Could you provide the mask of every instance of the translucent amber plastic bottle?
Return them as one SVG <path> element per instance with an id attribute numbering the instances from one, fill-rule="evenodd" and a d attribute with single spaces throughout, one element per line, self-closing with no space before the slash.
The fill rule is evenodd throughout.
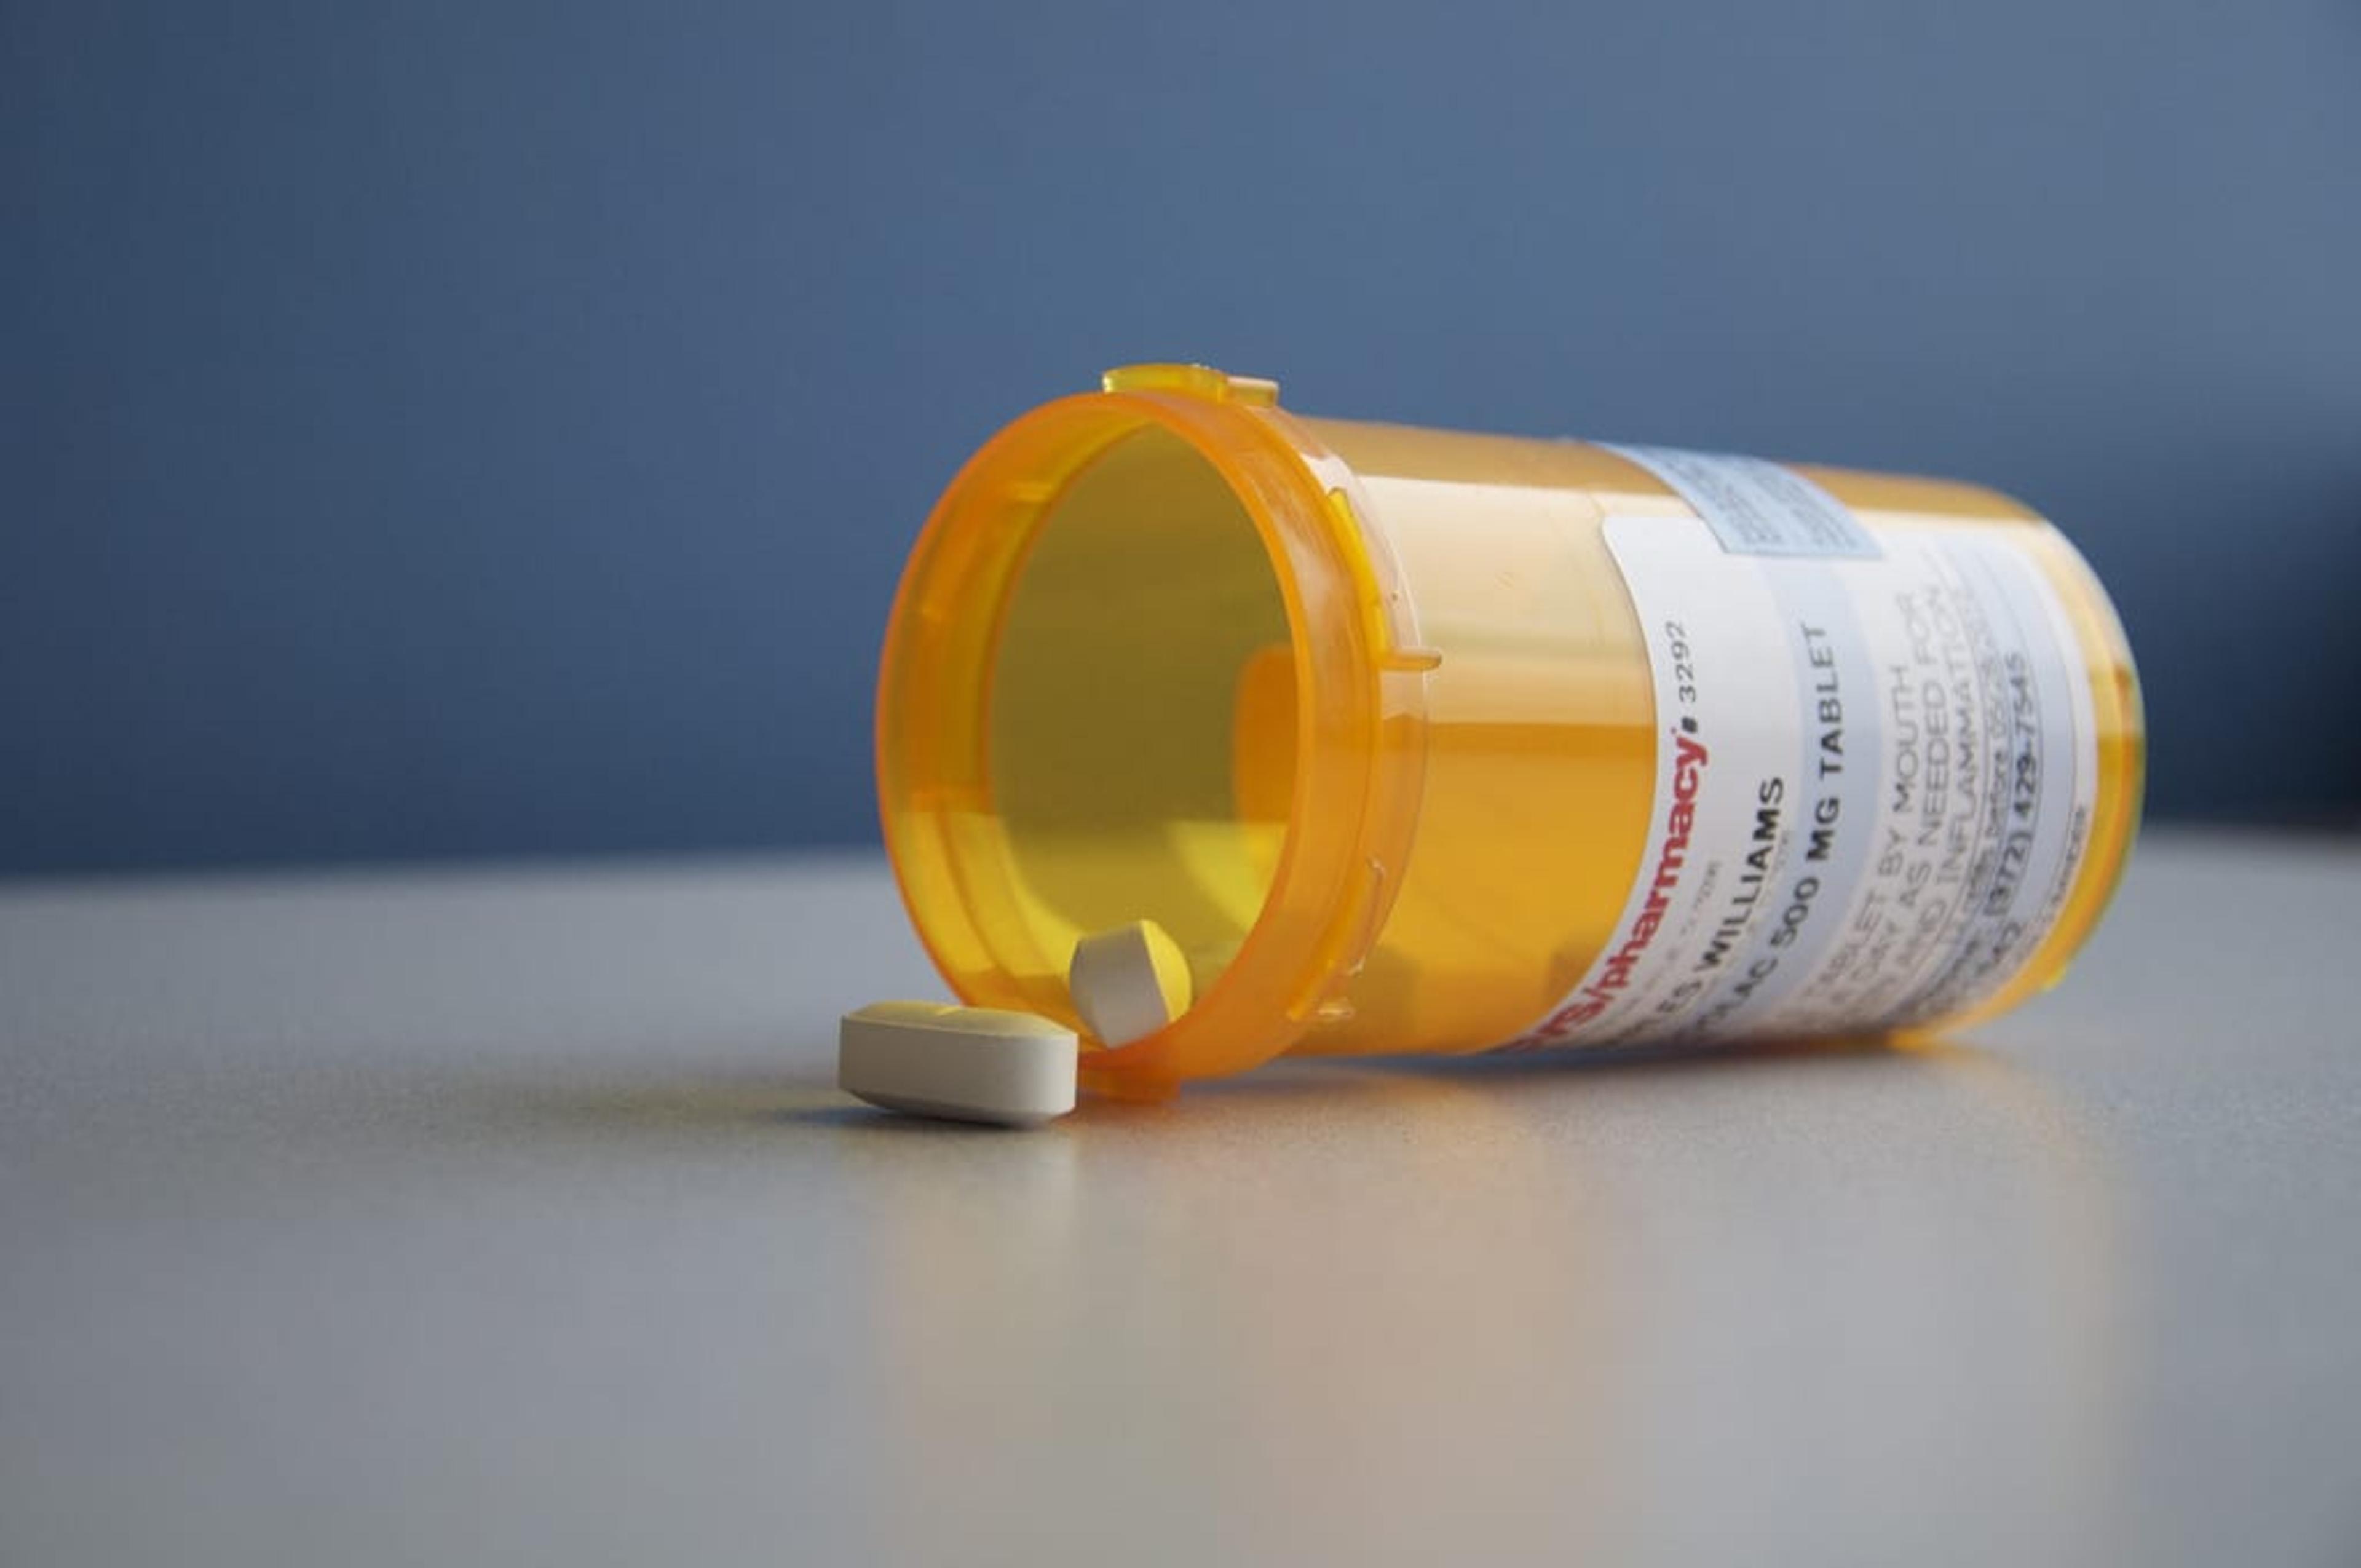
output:
<path id="1" fill-rule="evenodd" d="M 1078 937 L 1141 917 L 1159 921 L 1191 955 L 1195 1004 L 1159 1035 L 1085 1058 L 1088 1082 L 1145 1096 L 1289 1053 L 1433 1052 L 1939 1029 L 2007 1007 L 2056 979 L 2097 922 L 2128 850 L 2139 814 L 2144 742 L 2136 677 L 2115 613 L 2082 559 L 2050 524 L 2004 495 L 1951 482 L 1299 417 L 1279 408 L 1272 382 L 1159 364 L 1109 372 L 1101 390 L 1039 406 L 993 437 L 949 487 L 913 551 L 886 634 L 877 711 L 879 789 L 886 845 L 917 932 L 961 999 L 1076 1021 L 1064 974 Z"/>

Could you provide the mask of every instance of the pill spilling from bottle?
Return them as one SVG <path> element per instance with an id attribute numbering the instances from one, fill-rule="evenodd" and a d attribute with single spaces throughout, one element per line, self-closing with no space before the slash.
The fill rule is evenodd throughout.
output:
<path id="1" fill-rule="evenodd" d="M 1085 938 L 1077 943 L 1069 970 L 1069 991 L 1075 1008 L 1092 1035 L 1104 1047 L 1119 1047 L 1153 1035 L 1186 1011 L 1192 997 L 1188 959 L 1173 938 L 1155 921 L 1138 920 Z"/>
<path id="2" fill-rule="evenodd" d="M 1038 1126 L 1075 1108 L 1081 1037 L 1060 1023 L 1031 1014 L 923 1002 L 893 1001 L 872 1003 L 842 1016 L 840 1031 L 840 1087 L 884 1110 L 1008 1126 Z M 1186 1012 L 1193 996 L 1188 959 L 1176 941 L 1155 921 L 1138 920 L 1083 938 L 1074 948 L 1068 984 L 1074 1007 L 1098 1046 L 1113 1048 L 1147 1038 Z"/>
<path id="3" fill-rule="evenodd" d="M 840 1031 L 840 1085 L 844 1091 L 882 1108 L 914 1114 L 1012 1126 L 1037 1125 L 1071 1112 L 1075 1107 L 1079 1040 L 1073 1030 L 1032 1014 L 923 1002 L 888 1001 L 870 1004 L 842 1016 Z"/>

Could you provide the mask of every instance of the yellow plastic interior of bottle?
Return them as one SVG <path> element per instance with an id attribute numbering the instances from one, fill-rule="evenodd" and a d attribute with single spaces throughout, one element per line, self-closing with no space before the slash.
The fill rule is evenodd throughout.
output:
<path id="1" fill-rule="evenodd" d="M 1272 1058 L 1331 1018 L 1383 926 L 1413 834 L 1423 768 L 1418 674 L 1432 660 L 1399 644 L 1397 583 L 1323 461 L 1268 411 L 1271 387 L 1181 366 L 1111 372 L 1104 390 L 1041 405 L 993 437 L 946 490 L 912 553 L 886 634 L 877 703 L 878 789 L 886 846 L 915 929 L 951 989 L 969 1004 L 1027 1010 L 1080 1025 L 1066 980 L 1077 939 L 1142 918 L 1161 924 L 1188 956 L 1195 996 L 1184 1014 L 1149 1037 L 1094 1053 L 1083 1074 L 1095 1090 L 1159 1098 L 1185 1080 L 1239 1070 Z"/>
<path id="2" fill-rule="evenodd" d="M 1006 600 L 989 674 L 985 764 L 1018 912 L 1039 955 L 1053 960 L 1092 932 L 1143 917 L 1159 922 L 1189 955 L 1198 985 L 1213 980 L 1262 911 L 1286 829 L 1294 741 L 1290 643 L 1285 596 L 1255 522 L 1223 477 L 1178 436 L 1150 424 L 1125 436 L 1087 464 L 1046 506 Z M 1042 1006 L 1072 1016 L 1060 988 Z"/>

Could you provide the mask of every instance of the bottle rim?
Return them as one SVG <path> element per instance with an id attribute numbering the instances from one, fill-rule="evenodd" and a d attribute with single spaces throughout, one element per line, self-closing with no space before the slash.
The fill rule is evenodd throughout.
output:
<path id="1" fill-rule="evenodd" d="M 895 595 L 882 652 L 875 713 L 875 765 L 881 823 L 899 893 L 922 945 L 954 992 L 972 1005 L 1027 1008 L 1034 1003 L 991 955 L 1009 948 L 1012 906 L 1000 858 L 977 854 L 950 830 L 954 815 L 992 811 L 985 709 L 1004 616 L 1028 550 L 1068 482 L 1111 446 L 1153 426 L 1180 440 L 1220 477 L 1255 528 L 1285 604 L 1296 686 L 1296 762 L 1282 846 L 1258 915 L 1221 973 L 1172 1025 L 1137 1042 L 1085 1055 L 1084 1079 L 1095 1091 L 1158 1099 L 1186 1080 L 1234 1072 L 1281 1054 L 1345 1008 L 1341 992 L 1373 946 L 1401 883 L 1424 777 L 1424 675 L 1439 661 L 1422 647 L 1393 555 L 1345 465 L 1277 404 L 1275 385 L 1197 367 L 1146 366 L 1108 372 L 1101 390 L 1058 400 L 1023 414 L 983 444 L 941 495 L 911 552 Z"/>

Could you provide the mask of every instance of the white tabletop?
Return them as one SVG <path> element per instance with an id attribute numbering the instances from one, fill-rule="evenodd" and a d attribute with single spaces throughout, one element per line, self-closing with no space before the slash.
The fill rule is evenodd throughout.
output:
<path id="1" fill-rule="evenodd" d="M 0 1561 L 10 1564 L 875 1562 L 1068 1563 L 1605 1560 L 1670 1563 L 2324 1563 L 2361 1560 L 2361 851 L 2338 840 L 2154 837 L 2083 964 L 2059 992 L 1940 1052 L 1783 1052 L 1635 1064 L 1287 1065 L 1147 1109 L 1099 1105 L 1036 1135 L 899 1122 L 845 1102 L 830 1087 L 835 1014 L 875 997 L 937 992 L 878 863 L 862 859 L 49 884 L 0 890 Z"/>

